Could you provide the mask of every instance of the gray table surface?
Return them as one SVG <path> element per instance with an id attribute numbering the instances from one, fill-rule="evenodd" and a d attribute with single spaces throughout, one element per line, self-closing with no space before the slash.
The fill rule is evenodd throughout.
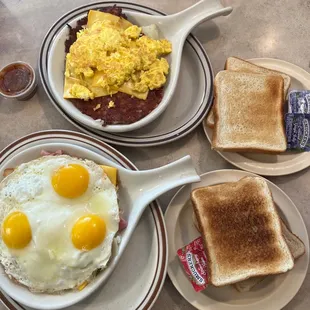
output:
<path id="1" fill-rule="evenodd" d="M 310 51 L 309 31 L 310 27 L 310 0 L 226 0 L 222 1 L 234 7 L 233 13 L 227 17 L 221 17 L 201 25 L 195 29 L 194 33 L 203 44 L 211 60 L 215 73 L 222 69 L 226 58 L 233 55 L 245 58 L 264 57 L 270 57 L 282 59 L 293 63 L 309 71 Z M 72 1 L 54 0 L 0 0 L 0 67 L 14 60 L 24 60 L 36 66 L 41 42 L 45 34 L 53 22 L 63 14 L 77 6 L 94 1 L 76 0 Z M 63 129 L 76 130 L 71 124 L 62 117 L 49 101 L 40 84 L 37 94 L 28 102 L 22 102 L 0 99 L 0 145 L 1 149 L 16 139 L 31 132 L 49 129 Z M 213 170 L 233 167 L 222 159 L 216 152 L 212 151 L 201 127 L 184 138 L 171 144 L 152 148 L 134 149 L 123 147 L 116 148 L 127 156 L 141 169 L 157 167 L 177 159 L 186 154 L 190 154 L 196 164 L 197 170 L 201 173 Z M 310 168 L 290 176 L 269 178 L 288 194 L 295 203 L 304 218 L 309 234 L 310 226 Z M 175 309 L 190 310 L 194 308 L 183 299 L 167 277 L 166 282 L 153 310 L 171 310 Z M 167 13 L 172 13 L 182 10 L 196 2 L 195 0 L 142 0 L 137 2 L 163 11 Z M 303 310 L 310 309 L 310 277 L 309 270 L 305 282 L 296 296 L 284 309 L 296 309 Z M 170 192 L 160 198 L 164 210 L 174 192 Z M 0 310 L 5 308 L 0 303 Z"/>

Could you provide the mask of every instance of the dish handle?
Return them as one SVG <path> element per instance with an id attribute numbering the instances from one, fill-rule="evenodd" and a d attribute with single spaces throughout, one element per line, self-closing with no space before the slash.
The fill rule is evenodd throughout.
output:
<path id="1" fill-rule="evenodd" d="M 176 187 L 183 185 L 200 181 L 200 178 L 195 169 L 192 160 L 190 156 L 186 156 L 178 160 L 156 169 L 141 171 L 129 171 L 122 175 L 122 183 L 126 185 L 126 190 L 131 200 L 133 207 L 131 216 L 139 218 L 146 207 L 154 200 L 164 193 Z"/>
<path id="2" fill-rule="evenodd" d="M 175 39 L 178 40 L 183 41 L 194 27 L 203 22 L 214 18 L 220 16 L 224 16 L 228 15 L 233 11 L 232 7 L 224 7 L 220 0 L 202 0 L 190 7 L 178 13 L 168 16 L 169 20 L 169 32 L 174 34 Z"/>

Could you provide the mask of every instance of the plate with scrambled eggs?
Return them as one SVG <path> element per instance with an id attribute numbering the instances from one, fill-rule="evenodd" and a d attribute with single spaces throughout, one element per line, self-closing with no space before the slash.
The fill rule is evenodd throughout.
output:
<path id="1" fill-rule="evenodd" d="M 173 76 L 173 65 L 171 61 L 174 48 L 170 41 L 163 37 L 159 29 L 154 25 L 139 25 L 134 13 L 137 12 L 156 15 L 161 14 L 154 10 L 130 3 L 121 3 L 122 8 L 93 5 L 85 6 L 68 13 L 54 24 L 43 41 L 41 49 L 39 66 L 42 83 L 46 91 L 56 108 L 71 122 L 80 129 L 106 142 L 132 146 L 142 146 L 163 144 L 177 139 L 187 134 L 199 124 L 207 112 L 211 103 L 213 74 L 209 60 L 198 40 L 192 35 L 185 41 L 180 72 L 176 90 L 169 103 L 166 98 L 170 91 L 169 82 Z"/>
<path id="2" fill-rule="evenodd" d="M 165 94 L 165 88 L 171 88 L 167 79 L 169 72 L 169 61 L 164 57 L 172 53 L 172 45 L 170 41 L 161 37 L 156 25 L 149 25 L 145 27 L 134 24 L 127 20 L 127 16 L 120 11 L 116 11 L 111 8 L 103 11 L 97 10 L 89 10 L 87 14 L 87 23 L 82 25 L 70 26 L 64 46 L 59 39 L 54 41 L 51 47 L 51 58 L 49 64 L 51 71 L 58 75 L 59 71 L 53 71 L 52 68 L 58 68 L 58 52 L 66 47 L 64 80 L 63 85 L 63 98 L 59 103 L 79 121 L 93 128 L 111 132 L 124 132 L 139 128 L 155 119 L 161 112 L 164 105 L 168 105 L 169 99 Z M 59 97 L 60 91 L 56 84 L 52 73 L 51 84 Z M 161 104 L 161 110 L 156 109 Z M 153 32 L 148 30 L 153 28 Z"/>

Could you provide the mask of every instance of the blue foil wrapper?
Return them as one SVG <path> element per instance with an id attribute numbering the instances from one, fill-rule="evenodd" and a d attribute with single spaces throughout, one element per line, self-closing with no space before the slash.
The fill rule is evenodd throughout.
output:
<path id="1" fill-rule="evenodd" d="M 288 104 L 288 112 L 291 113 L 297 113 L 310 114 L 310 90 L 294 90 L 289 93 Z"/>
<path id="2" fill-rule="evenodd" d="M 285 118 L 286 128 L 287 144 L 287 148 L 302 151 L 310 151 L 310 114 L 306 114 L 298 113 L 297 114 L 291 113 L 287 113 Z"/>

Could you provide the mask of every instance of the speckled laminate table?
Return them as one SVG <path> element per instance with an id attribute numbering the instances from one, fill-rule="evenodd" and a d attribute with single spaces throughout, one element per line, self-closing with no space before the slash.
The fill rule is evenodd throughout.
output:
<path id="1" fill-rule="evenodd" d="M 215 73 L 221 69 L 227 57 L 233 55 L 240 56 L 244 58 L 265 57 L 272 57 L 282 59 L 293 63 L 309 71 L 310 53 L 309 31 L 310 27 L 310 0 L 224 0 L 235 9 L 229 17 L 221 17 L 213 21 L 207 22 L 199 26 L 194 32 L 203 44 L 211 60 Z M 45 33 L 53 22 L 64 13 L 78 6 L 93 1 L 77 0 L 0 0 L 0 66 L 15 60 L 22 60 L 27 61 L 36 66 L 40 45 Z M 58 128 L 76 130 L 73 126 L 62 117 L 49 101 L 40 84 L 37 94 L 29 102 L 18 102 L 0 99 L 0 148 L 4 147 L 15 139 L 32 132 L 47 129 Z M 233 168 L 215 152 L 212 152 L 201 127 L 183 139 L 168 145 L 153 148 L 135 149 L 116 147 L 127 156 L 141 169 L 145 169 L 162 165 L 187 154 L 192 156 L 200 173 L 223 168 Z M 310 169 L 298 173 L 291 176 L 269 178 L 288 194 L 298 207 L 306 223 L 309 233 L 310 227 Z M 153 309 L 158 310 L 188 310 L 195 309 L 182 298 L 167 277 L 165 285 Z M 168 13 L 173 13 L 192 5 L 196 0 L 143 0 L 137 2 L 150 6 Z M 302 310 L 310 309 L 310 275 L 308 270 L 307 278 L 296 297 L 284 308 L 287 310 L 291 309 Z M 160 198 L 164 209 L 174 193 L 171 192 Z"/>

